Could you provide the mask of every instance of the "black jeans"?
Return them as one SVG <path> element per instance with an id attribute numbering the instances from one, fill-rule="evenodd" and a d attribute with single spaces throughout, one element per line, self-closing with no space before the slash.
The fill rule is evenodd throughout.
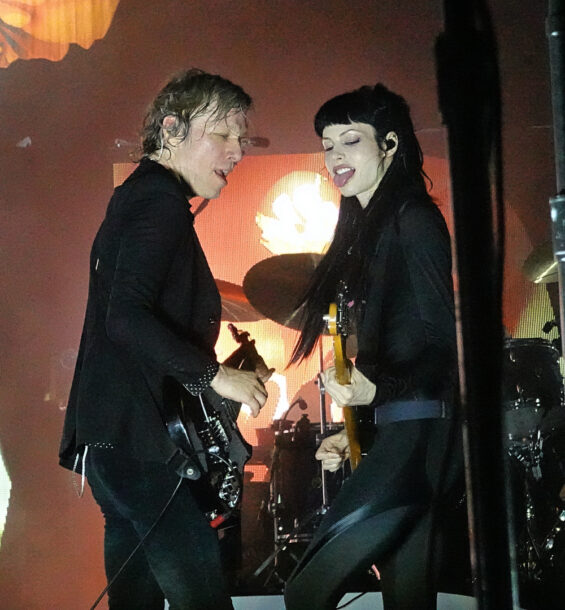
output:
<path id="1" fill-rule="evenodd" d="M 188 481 L 183 480 L 173 500 L 163 515 L 158 517 L 179 483 L 179 476 L 165 464 L 133 460 L 113 449 L 89 448 L 86 463 L 86 473 L 91 490 L 105 517 L 105 532 L 104 551 L 106 575 L 109 583 L 144 535 L 159 518 L 157 525 L 109 589 L 108 596 L 110 610 L 163 610 L 165 597 L 172 610 L 229 610 L 233 608 L 222 569 L 217 533 L 209 525 L 192 496 Z"/>

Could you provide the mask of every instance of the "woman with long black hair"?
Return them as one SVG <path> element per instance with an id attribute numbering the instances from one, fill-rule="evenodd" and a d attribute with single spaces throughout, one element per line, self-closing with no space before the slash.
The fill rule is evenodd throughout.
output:
<path id="1" fill-rule="evenodd" d="M 428 192 L 422 154 L 405 100 L 379 83 L 340 95 L 323 104 L 315 118 L 315 132 L 322 138 L 326 168 L 342 196 L 334 239 L 316 270 L 302 302 L 302 331 L 290 361 L 295 364 L 311 354 L 324 329 L 324 315 L 341 292 L 357 337 L 358 349 L 349 384 L 339 384 L 333 367 L 324 372 L 323 383 L 337 405 L 358 407 L 363 433 L 371 432 L 372 444 L 333 502 L 286 587 L 285 598 L 288 610 L 334 608 L 347 588 L 350 576 L 373 565 L 379 571 L 385 610 L 430 610 L 435 608 L 442 541 L 440 525 L 455 483 L 461 479 L 461 456 L 456 406 L 457 364 L 450 240 L 444 218 Z M 336 471 L 350 454 L 346 430 L 323 440 L 316 455 L 326 470 Z"/>

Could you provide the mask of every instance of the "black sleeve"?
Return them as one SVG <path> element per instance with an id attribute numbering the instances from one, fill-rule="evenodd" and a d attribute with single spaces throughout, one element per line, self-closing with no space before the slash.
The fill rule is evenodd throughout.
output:
<path id="1" fill-rule="evenodd" d="M 168 325 L 164 319 L 157 314 L 158 297 L 167 282 L 169 269 L 181 241 L 194 239 L 193 227 L 189 219 L 186 204 L 168 193 L 135 201 L 134 212 L 129 214 L 120 232 L 120 238 L 114 274 L 110 282 L 106 321 L 107 334 L 112 341 L 124 348 L 138 360 L 158 371 L 162 375 L 172 375 L 180 381 L 201 390 L 208 385 L 216 373 L 219 365 L 212 354 L 193 344 Z M 187 271 L 194 267 L 194 261 L 186 260 Z"/>

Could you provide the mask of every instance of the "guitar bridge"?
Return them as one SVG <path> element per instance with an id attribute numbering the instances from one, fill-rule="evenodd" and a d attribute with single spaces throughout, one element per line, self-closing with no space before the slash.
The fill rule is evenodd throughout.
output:
<path id="1" fill-rule="evenodd" d="M 239 503 L 241 495 L 241 478 L 238 471 L 232 465 L 226 472 L 218 493 L 219 497 L 231 508 L 235 508 Z"/>
<path id="2" fill-rule="evenodd" d="M 221 421 L 219 420 L 218 416 L 211 416 L 207 422 L 207 426 L 199 431 L 200 437 L 208 452 L 213 454 L 217 454 L 221 452 L 226 452 L 229 447 L 230 440 Z"/>

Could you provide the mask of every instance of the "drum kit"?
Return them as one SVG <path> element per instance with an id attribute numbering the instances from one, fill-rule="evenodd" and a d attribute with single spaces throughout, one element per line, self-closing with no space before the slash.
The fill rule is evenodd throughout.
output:
<path id="1" fill-rule="evenodd" d="M 541 595 L 548 595 L 561 585 L 557 577 L 565 566 L 565 507 L 560 492 L 565 482 L 565 408 L 563 404 L 563 383 L 559 366 L 559 350 L 545 339 L 514 339 L 505 341 L 503 369 L 504 376 L 503 395 L 504 399 L 503 424 L 505 448 L 508 457 L 509 487 L 509 510 L 511 518 L 519 591 L 524 607 L 552 608 L 549 602 L 541 606 L 532 606 L 533 599 L 539 600 Z"/>
<path id="2" fill-rule="evenodd" d="M 502 380 L 504 445 L 510 477 L 509 495 L 515 554 L 521 597 L 538 596 L 540 592 L 560 588 L 565 565 L 565 409 L 559 347 L 556 342 L 540 338 L 506 339 L 503 348 L 503 376 Z M 313 536 L 317 526 L 348 474 L 344 468 L 336 474 L 323 471 L 313 455 L 323 438 L 341 429 L 342 424 L 326 422 L 325 392 L 319 374 L 316 381 L 320 398 L 320 423 L 312 423 L 304 414 L 296 423 L 285 419 L 275 420 L 271 426 L 273 446 L 269 467 L 270 479 L 269 499 L 266 509 L 273 527 L 273 553 L 257 568 L 254 577 L 264 572 L 282 586 Z M 292 329 L 298 329 L 296 305 L 321 257 L 316 254 L 303 253 L 274 256 L 258 263 L 247 272 L 242 287 L 227 282 L 217 281 L 222 298 L 223 319 L 237 322 L 252 321 L 267 318 Z M 558 280 L 551 267 L 552 259 L 546 248 L 534 251 L 522 268 L 526 276 L 537 283 L 550 283 Z M 323 368 L 323 359 L 320 351 L 320 372 Z"/>
<path id="3" fill-rule="evenodd" d="M 503 425 L 505 448 L 508 457 L 509 489 L 509 510 L 513 527 L 513 537 L 520 599 L 524 607 L 548 610 L 563 607 L 563 576 L 565 569 L 565 422 L 564 382 L 561 367 L 561 339 L 526 338 L 505 340 L 503 351 Z M 559 320 L 559 306 L 557 265 L 554 261 L 551 242 L 545 242 L 535 249 L 525 261 L 522 270 L 527 278 L 537 284 L 545 284 L 555 319 Z M 553 320 L 543 326 L 544 333 L 559 325 Z"/>

